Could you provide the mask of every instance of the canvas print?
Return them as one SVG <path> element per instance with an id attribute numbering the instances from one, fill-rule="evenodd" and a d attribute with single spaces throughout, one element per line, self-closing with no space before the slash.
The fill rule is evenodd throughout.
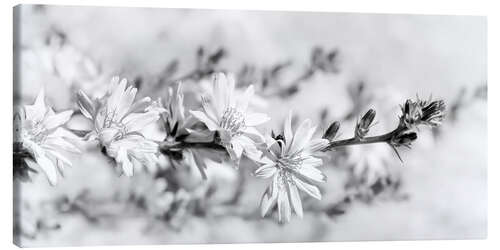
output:
<path id="1" fill-rule="evenodd" d="M 14 8 L 14 108 L 13 117 L 14 243 L 24 247 L 145 244 L 253 243 L 397 240 L 482 239 L 487 236 L 487 75 L 486 17 L 458 16 L 187 9 L 21 5 Z"/>

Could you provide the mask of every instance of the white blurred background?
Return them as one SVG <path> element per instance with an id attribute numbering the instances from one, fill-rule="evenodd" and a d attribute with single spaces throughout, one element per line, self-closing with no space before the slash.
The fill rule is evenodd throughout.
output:
<path id="1" fill-rule="evenodd" d="M 75 89 L 98 92 L 110 75 L 119 74 L 132 80 L 140 76 L 145 85 L 155 80 L 172 60 L 179 60 L 178 76 L 188 72 L 194 67 L 196 51 L 200 45 L 210 52 L 222 47 L 228 52 L 217 67 L 237 73 L 245 63 L 263 69 L 284 61 L 293 62 L 281 76 L 286 82 L 301 73 L 308 64 L 312 48 L 338 49 L 338 72 L 333 74 L 319 72 L 304 83 L 297 94 L 287 98 L 264 98 L 262 108 L 274 119 L 261 130 L 280 130 L 282 121 L 290 108 L 302 119 L 310 118 L 324 129 L 321 114 L 325 109 L 327 122 L 341 118 L 354 107 L 347 88 L 364 81 L 366 90 L 373 98 L 368 107 L 377 110 L 377 124 L 373 129 L 372 134 L 387 132 L 397 125 L 398 105 L 416 94 L 444 99 L 450 107 L 458 98 L 466 100 L 457 112 L 456 120 L 447 119 L 437 134 L 423 128 L 412 150 L 402 152 L 404 167 L 385 145 L 356 146 L 348 152 L 368 164 L 369 172 L 375 175 L 397 175 L 402 184 L 399 191 L 407 198 L 377 197 L 369 202 L 355 201 L 340 216 L 328 216 L 315 210 L 313 204 L 302 220 L 295 218 L 287 225 L 278 225 L 275 220 L 240 215 L 245 212 L 257 209 L 267 181 L 248 177 L 239 205 L 232 210 L 212 213 L 208 216 L 188 216 L 180 227 L 171 227 L 131 208 L 112 204 L 104 206 L 90 203 L 84 208 L 106 218 L 96 224 L 80 212 L 62 213 L 54 211 L 45 204 L 64 196 L 73 199 L 87 189 L 93 201 L 111 201 L 130 189 L 143 189 L 150 193 L 146 182 L 139 176 L 133 178 L 119 177 L 112 171 L 109 163 L 98 151 L 83 143 L 88 153 L 71 157 L 74 164 L 57 187 L 51 187 L 41 175 L 22 185 L 22 197 L 32 208 L 24 214 L 28 220 L 60 225 L 54 230 L 38 230 L 35 237 L 23 237 L 23 246 L 65 245 L 258 242 L 376 240 L 465 239 L 486 237 L 487 213 L 487 104 L 485 99 L 471 97 L 476 89 L 486 84 L 486 21 L 485 17 L 275 12 L 72 7 L 40 6 L 22 6 L 19 20 L 21 61 L 21 99 L 23 103 L 31 103 L 41 87 L 46 89 L 49 103 L 59 110 L 74 108 Z M 343 198 L 348 167 L 332 162 L 322 167 L 329 181 L 322 185 L 323 199 L 319 204 L 326 206 Z M 224 201 L 236 187 L 238 180 L 234 170 L 226 166 L 209 167 L 210 185 L 220 186 L 216 196 Z M 342 123 L 341 137 L 352 136 L 353 120 Z M 75 117 L 70 125 L 76 128 L 85 128 L 85 123 Z M 63 33 L 64 47 L 54 47 L 54 37 L 60 40 Z M 384 162 L 383 170 L 373 169 L 379 160 Z M 461 90 L 466 88 L 465 97 L 459 98 Z M 254 167 L 249 164 L 246 174 Z"/>

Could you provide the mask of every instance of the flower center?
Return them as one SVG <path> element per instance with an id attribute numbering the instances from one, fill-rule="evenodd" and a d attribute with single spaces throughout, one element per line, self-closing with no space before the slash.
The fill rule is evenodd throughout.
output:
<path id="1" fill-rule="evenodd" d="M 292 156 L 287 156 L 278 160 L 278 164 L 280 167 L 292 170 L 297 170 L 302 164 L 304 159 L 298 155 L 290 155 Z"/>
<path id="2" fill-rule="evenodd" d="M 104 117 L 103 125 L 103 128 L 108 128 L 114 125 L 118 125 L 118 123 L 119 122 L 115 121 L 116 111 L 114 110 L 110 111 L 109 112 L 107 108 L 100 110 L 102 116 Z"/>
<path id="3" fill-rule="evenodd" d="M 229 131 L 232 136 L 241 134 L 241 130 L 245 128 L 245 120 L 244 114 L 238 111 L 234 108 L 227 108 L 224 112 L 221 119 L 219 126 L 224 129 L 228 131 Z"/>
<path id="4" fill-rule="evenodd" d="M 110 129 L 114 129 L 116 132 L 113 134 L 112 138 L 106 138 L 112 140 L 116 140 L 120 139 L 125 135 L 128 133 L 127 128 L 124 123 L 121 122 L 116 119 L 116 110 L 109 111 L 108 109 L 102 109 L 100 112 L 101 117 L 103 117 L 102 123 L 102 127 L 97 129 L 98 130 L 100 135 L 101 135 L 104 130 Z M 110 136 L 109 134 L 106 136 Z"/>
<path id="5" fill-rule="evenodd" d="M 293 184 L 295 184 L 295 182 L 293 178 L 293 173 L 290 171 L 279 171 L 278 176 L 278 177 L 280 180 L 278 183 L 278 189 L 286 188 L 285 187 L 286 183 Z"/>
<path id="6" fill-rule="evenodd" d="M 45 127 L 40 123 L 35 123 L 27 122 L 27 125 L 26 123 L 22 132 L 26 137 L 33 141 L 37 143 L 42 143 L 45 139 L 47 136 L 47 131 Z"/>

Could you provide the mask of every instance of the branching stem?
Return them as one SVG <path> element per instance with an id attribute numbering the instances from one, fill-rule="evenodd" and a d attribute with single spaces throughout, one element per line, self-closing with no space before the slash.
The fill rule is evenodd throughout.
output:
<path id="1" fill-rule="evenodd" d="M 315 71 L 312 67 L 308 67 L 304 72 L 288 84 L 284 86 L 286 86 L 286 87 L 282 89 L 278 89 L 269 93 L 263 95 L 267 96 L 265 97 L 280 96 L 287 96 L 295 93 L 298 89 L 300 84 L 314 75 Z"/>

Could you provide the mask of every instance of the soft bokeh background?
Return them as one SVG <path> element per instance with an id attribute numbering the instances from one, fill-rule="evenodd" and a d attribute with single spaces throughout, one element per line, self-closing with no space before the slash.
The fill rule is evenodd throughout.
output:
<path id="1" fill-rule="evenodd" d="M 316 46 L 339 49 L 339 72 L 335 74 L 316 74 L 291 98 L 266 98 L 265 110 L 274 119 L 261 130 L 278 129 L 290 108 L 302 119 L 309 118 L 320 124 L 320 112 L 327 108 L 329 122 L 340 117 L 353 107 L 346 88 L 360 81 L 365 82 L 367 90 L 376 99 L 369 105 L 378 111 L 378 123 L 372 133 L 386 132 L 396 126 L 399 104 L 416 94 L 443 98 L 448 104 L 454 102 L 462 88 L 472 90 L 486 83 L 486 18 L 465 16 L 384 15 L 357 14 L 197 10 L 174 9 L 32 6 L 22 6 L 19 19 L 21 59 L 21 101 L 30 104 L 42 86 L 46 89 L 49 103 L 59 110 L 73 108 L 74 89 L 97 89 L 106 82 L 108 75 L 119 74 L 132 79 L 140 74 L 147 79 L 158 75 L 171 60 L 179 59 L 179 76 L 193 68 L 197 47 L 202 46 L 211 51 L 223 46 L 229 54 L 220 62 L 220 68 L 237 72 L 244 63 L 264 68 L 289 59 L 292 63 L 282 78 L 291 79 L 307 66 L 312 48 Z M 91 223 L 79 214 L 45 213 L 39 205 L 61 196 L 74 197 L 86 188 L 96 199 L 109 200 L 119 191 L 142 185 L 140 176 L 129 179 L 117 176 L 102 155 L 90 145 L 82 143 L 89 153 L 71 158 L 74 164 L 57 187 L 51 187 L 42 175 L 34 177 L 34 182 L 22 184 L 22 198 L 34 206 L 30 211 L 48 217 L 60 224 L 61 229 L 44 231 L 32 239 L 22 239 L 25 246 L 104 244 L 214 243 L 241 242 L 454 239 L 484 238 L 487 234 L 487 105 L 485 100 L 469 102 L 460 109 L 456 122 L 445 121 L 438 138 L 425 128 L 411 151 L 403 151 L 404 167 L 391 152 L 381 148 L 385 145 L 366 146 L 358 152 L 360 158 L 370 155 L 387 159 L 403 181 L 402 191 L 409 196 L 402 201 L 380 199 L 370 203 L 356 202 L 343 215 L 333 218 L 307 210 L 304 219 L 293 218 L 288 225 L 278 225 L 274 219 L 245 218 L 225 212 L 218 216 L 192 216 L 178 229 L 162 226 L 147 230 L 150 218 L 136 213 L 108 215 L 113 218 L 103 225 Z M 346 173 L 333 164 L 327 164 L 323 169 L 330 181 L 322 186 L 324 195 L 321 205 L 341 199 Z M 257 208 L 267 182 L 250 177 L 240 201 L 241 207 L 250 211 Z M 236 188 L 237 175 L 232 168 L 219 166 L 209 169 L 212 183 L 230 191 Z M 47 46 L 47 36 L 55 30 L 64 33 L 70 48 L 53 59 L 54 50 Z M 346 123 L 341 127 L 342 137 L 351 136 L 353 123 Z M 98 65 L 95 69 L 79 61 L 83 54 Z M 71 124 L 75 128 L 85 128 L 84 122 L 75 117 Z M 73 69 L 72 65 L 86 68 L 85 75 Z M 54 64 L 65 71 L 54 74 Z M 102 71 L 106 79 L 94 80 Z M 93 81 L 81 80 L 89 76 Z M 79 79 L 78 87 L 73 79 Z"/>

